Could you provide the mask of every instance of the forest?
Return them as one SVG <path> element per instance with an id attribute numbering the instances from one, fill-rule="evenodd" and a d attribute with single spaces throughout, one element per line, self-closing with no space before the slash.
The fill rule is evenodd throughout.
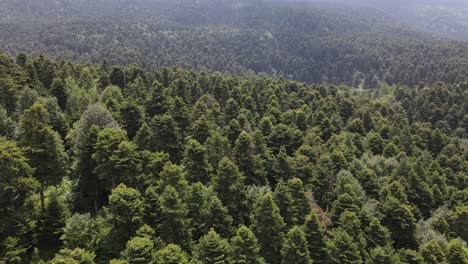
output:
<path id="1" fill-rule="evenodd" d="M 468 82 L 440 82 L 418 87 L 381 83 L 374 89 L 364 90 L 345 85 L 311 84 L 289 80 L 280 76 L 242 75 L 169 67 L 150 71 L 136 65 L 112 66 L 106 59 L 99 62 L 76 62 L 20 52 L 15 56 L 0 53 L 0 263 L 28 263 L 77 264 L 106 263 L 288 264 L 337 263 L 401 263 L 466 264 L 468 259 L 468 135 Z M 410 74 L 405 68 L 394 68 Z"/>
<path id="2" fill-rule="evenodd" d="M 449 85 L 463 82 L 468 74 L 468 42 L 446 39 L 419 32 L 393 17 L 412 19 L 407 23 L 441 27 L 451 35 L 464 36 L 463 30 L 468 31 L 468 23 L 456 13 L 464 8 L 455 8 L 454 13 L 444 13 L 435 7 L 426 12 L 416 9 L 421 16 L 414 16 L 415 10 L 407 8 L 410 13 L 394 11 L 393 4 L 379 9 L 356 7 L 340 7 L 310 3 L 288 3 L 284 0 L 129 0 L 9 0 L 0 2 L 0 49 L 13 57 L 22 50 L 39 56 L 42 51 L 58 60 L 62 58 L 80 62 L 97 64 L 106 59 L 110 65 L 130 66 L 133 62 L 149 72 L 159 71 L 163 66 L 178 66 L 199 71 L 213 72 L 218 71 L 229 74 L 246 75 L 264 74 L 308 83 L 333 84 L 376 89 L 381 83 L 406 85 L 411 87 L 430 86 L 441 80 Z M 386 2 L 357 0 L 345 2 Z M 391 1 L 398 3 L 407 1 Z"/>

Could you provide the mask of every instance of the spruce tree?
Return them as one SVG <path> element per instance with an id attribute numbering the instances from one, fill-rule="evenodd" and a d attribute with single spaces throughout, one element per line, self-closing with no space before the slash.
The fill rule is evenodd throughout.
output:
<path id="1" fill-rule="evenodd" d="M 41 221 L 40 226 L 39 246 L 47 251 L 53 252 L 59 248 L 63 243 L 60 239 L 63 233 L 67 216 L 67 212 L 65 206 L 61 200 L 58 191 L 54 189 L 50 192 L 43 216 L 43 220 Z"/>
<path id="2" fill-rule="evenodd" d="M 231 239 L 230 248 L 230 258 L 232 264 L 265 264 L 265 260 L 260 255 L 260 250 L 257 239 L 252 231 L 246 226 L 242 225 L 236 232 L 236 235 Z"/>
<path id="3" fill-rule="evenodd" d="M 358 254 L 359 250 L 359 246 L 353 242 L 353 239 L 346 231 L 336 230 L 330 245 L 331 259 L 331 263 L 342 264 L 340 263 L 359 264 L 363 264 L 363 261 L 360 254 Z"/>
<path id="4" fill-rule="evenodd" d="M 144 237 L 136 236 L 127 242 L 125 250 L 121 253 L 122 258 L 128 262 L 128 264 L 144 264 L 151 263 L 152 259 L 152 256 L 154 245 L 149 237 Z"/>
<path id="5" fill-rule="evenodd" d="M 328 248 L 325 240 L 324 231 L 321 224 L 319 220 L 317 209 L 313 209 L 307 216 L 303 227 L 308 246 L 309 253 L 314 264 L 315 263 L 329 263 L 330 258 Z"/>
<path id="6" fill-rule="evenodd" d="M 155 252 L 154 257 L 154 263 L 180 264 L 188 264 L 189 262 L 189 258 L 187 253 L 181 249 L 178 245 L 174 244 L 170 244 Z"/>
<path id="7" fill-rule="evenodd" d="M 222 237 L 227 238 L 231 237 L 233 232 L 233 220 L 231 215 L 229 215 L 228 210 L 222 203 L 217 196 L 213 196 L 211 200 L 210 205 L 209 211 L 210 211 L 209 215 L 205 223 L 206 227 L 212 228 L 218 232 Z"/>
<path id="8" fill-rule="evenodd" d="M 283 219 L 280 214 L 279 209 L 273 199 L 273 196 L 270 192 L 259 198 L 259 199 L 256 203 L 252 213 L 252 230 L 258 239 L 260 246 L 260 253 L 265 259 L 267 263 L 278 264 L 281 260 L 281 250 L 284 240 L 284 234 L 285 224 Z"/>
<path id="9" fill-rule="evenodd" d="M 211 229 L 206 235 L 201 238 L 197 244 L 194 249 L 194 258 L 202 264 L 229 264 L 229 245 L 227 240 L 220 237 L 220 235 L 216 233 L 214 229 Z"/>
<path id="10" fill-rule="evenodd" d="M 48 124 L 49 114 L 42 104 L 36 103 L 23 113 L 20 119 L 19 136 L 21 145 L 25 147 L 27 156 L 29 159 L 29 163 L 35 170 L 33 175 L 40 183 L 40 192 L 41 211 L 44 212 L 45 206 L 45 187 L 52 185 L 57 185 L 67 173 L 67 157 L 61 140 L 59 136 Z"/>
<path id="11" fill-rule="evenodd" d="M 217 171 L 217 177 L 213 177 L 213 183 L 214 189 L 217 193 L 219 198 L 228 209 L 229 214 L 233 216 L 236 223 L 242 223 L 245 217 L 246 204 L 245 189 L 245 183 L 244 185 L 245 176 L 241 174 L 238 168 L 232 161 L 225 157 L 220 162 Z"/>
<path id="12" fill-rule="evenodd" d="M 311 202 L 309 198 L 308 198 L 301 180 L 297 178 L 292 179 L 288 180 L 288 188 L 290 191 L 292 199 L 292 205 L 293 221 L 292 223 L 296 225 L 301 225 L 305 222 L 306 217 L 311 211 Z"/>
<path id="13" fill-rule="evenodd" d="M 185 203 L 181 199 L 175 188 L 171 186 L 166 186 L 160 197 L 161 213 L 161 223 L 158 229 L 164 242 L 169 243 L 177 243 L 187 250 L 191 250 L 191 237 L 190 220 L 188 217 L 189 212 Z"/>
<path id="14" fill-rule="evenodd" d="M 294 226 L 288 233 L 285 241 L 282 248 L 281 253 L 282 257 L 281 264 L 312 264 L 311 258 L 309 254 L 308 245 L 303 231 L 299 226 Z"/>
<path id="15" fill-rule="evenodd" d="M 446 253 L 448 264 L 466 264 L 468 261 L 468 248 L 467 248 L 465 243 L 460 239 L 454 239 L 449 242 L 449 243 L 447 247 L 447 255 Z"/>
<path id="16" fill-rule="evenodd" d="M 190 182 L 202 182 L 203 184 L 207 184 L 211 178 L 212 168 L 208 161 L 206 148 L 197 141 L 192 139 L 187 142 L 185 147 L 185 151 L 184 156 L 182 163 L 187 174 L 187 180 Z"/>
<path id="17" fill-rule="evenodd" d="M 421 255 L 424 260 L 424 263 L 431 264 L 435 264 L 446 263 L 446 259 L 445 254 L 441 247 L 439 245 L 435 240 L 431 240 L 425 244 L 421 245 L 419 250 Z"/>

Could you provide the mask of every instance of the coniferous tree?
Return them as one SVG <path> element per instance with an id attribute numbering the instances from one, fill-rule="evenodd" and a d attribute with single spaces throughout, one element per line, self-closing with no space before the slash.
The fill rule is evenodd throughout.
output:
<path id="1" fill-rule="evenodd" d="M 230 215 L 232 215 L 237 223 L 242 222 L 245 216 L 246 201 L 245 194 L 245 187 L 244 183 L 245 177 L 240 172 L 237 166 L 231 161 L 225 157 L 220 162 L 217 171 L 217 177 L 213 177 L 213 183 L 214 189 L 218 194 L 219 199 L 225 204 L 228 210 Z"/>
<path id="2" fill-rule="evenodd" d="M 123 184 L 120 184 L 114 189 L 109 197 L 109 205 L 106 209 L 106 223 L 110 226 L 110 230 L 104 239 L 105 239 L 105 246 L 104 250 L 107 257 L 111 258 L 116 257 L 125 247 L 126 242 L 130 239 L 136 230 L 141 226 L 143 218 L 143 206 L 140 192 L 136 189 L 130 188 Z"/>
<path id="3" fill-rule="evenodd" d="M 60 201 L 61 198 L 57 190 L 52 190 L 49 195 L 48 199 L 43 216 L 43 219 L 40 224 L 40 233 L 38 241 L 40 247 L 50 250 L 52 252 L 56 251 L 62 244 L 61 238 L 67 217 L 67 212 L 65 207 L 62 201 Z"/>
<path id="4" fill-rule="evenodd" d="M 431 264 L 442 263 L 446 263 L 445 253 L 444 252 L 437 242 L 433 240 L 432 240 L 420 246 L 420 253 L 423 259 L 424 259 L 424 263 Z"/>
<path id="5" fill-rule="evenodd" d="M 288 232 L 287 237 L 283 245 L 281 252 L 282 257 L 281 264 L 294 264 L 298 263 L 307 264 L 311 264 L 312 262 L 309 252 L 307 242 L 304 233 L 300 227 L 295 226 Z"/>
<path id="6" fill-rule="evenodd" d="M 468 258 L 468 250 L 466 246 L 462 240 L 458 239 L 454 239 L 449 242 L 449 243 L 447 247 L 447 253 L 446 255 L 448 264 L 464 264 L 467 262 Z"/>
<path id="7" fill-rule="evenodd" d="M 191 237 L 190 220 L 188 217 L 188 211 L 187 206 L 181 199 L 175 188 L 171 186 L 166 186 L 160 197 L 161 213 L 161 223 L 158 229 L 164 242 L 169 243 L 175 243 L 180 244 L 183 249 L 190 250 L 191 248 Z"/>
<path id="8" fill-rule="evenodd" d="M 66 162 L 66 156 L 62 142 L 57 133 L 52 130 L 48 124 L 48 113 L 43 105 L 36 103 L 23 114 L 20 119 L 20 128 L 19 137 L 22 146 L 26 147 L 26 154 L 31 165 L 35 170 L 33 175 L 40 182 L 40 192 L 41 210 L 44 211 L 45 207 L 45 188 L 50 185 L 57 185 L 63 177 L 67 175 Z"/>
<path id="9" fill-rule="evenodd" d="M 220 235 L 216 233 L 214 229 L 211 229 L 208 233 L 200 239 L 194 250 L 194 258 L 198 261 L 203 264 L 225 264 L 229 263 L 229 245 L 227 240 L 220 237 Z"/>
<path id="10" fill-rule="evenodd" d="M 359 264 L 363 263 L 360 254 L 356 254 L 359 252 L 359 246 L 353 242 L 353 238 L 348 234 L 344 231 L 336 231 L 330 244 L 331 258 L 331 263 L 342 263 Z"/>
<path id="11" fill-rule="evenodd" d="M 329 263 L 329 253 L 324 234 L 324 231 L 319 219 L 318 214 L 316 209 L 313 209 L 307 216 L 303 227 L 308 246 L 309 253 L 314 264 L 315 263 Z"/>
<path id="12" fill-rule="evenodd" d="M 170 244 L 165 247 L 155 252 L 154 257 L 154 263 L 158 263 L 179 264 L 187 264 L 189 263 L 189 259 L 188 254 L 184 251 L 177 245 L 173 244 Z"/>
<path id="13" fill-rule="evenodd" d="M 187 173 L 187 180 L 190 182 L 201 182 L 205 184 L 209 182 L 212 171 L 212 168 L 208 161 L 207 156 L 206 148 L 197 141 L 192 139 L 187 142 L 185 149 L 184 157 L 182 163 Z"/>
<path id="14" fill-rule="evenodd" d="M 153 243 L 149 237 L 142 237 L 138 236 L 131 239 L 127 242 L 125 250 L 121 254 L 123 259 L 127 261 L 130 264 L 144 264 L 152 262 L 152 255 L 154 246 Z"/>
<path id="15" fill-rule="evenodd" d="M 231 239 L 230 248 L 230 257 L 231 263 L 236 264 L 265 264 L 264 258 L 260 256 L 260 250 L 257 239 L 252 231 L 246 226 L 242 225 L 236 232 L 236 235 Z"/>
<path id="16" fill-rule="evenodd" d="M 275 203 L 271 193 L 268 193 L 258 199 L 252 213 L 252 230 L 258 239 L 260 246 L 260 253 L 268 263 L 276 264 L 274 263 L 280 263 L 281 259 L 281 255 L 280 251 L 284 241 L 284 233 L 285 224 L 283 219 L 280 214 L 279 209 Z"/>

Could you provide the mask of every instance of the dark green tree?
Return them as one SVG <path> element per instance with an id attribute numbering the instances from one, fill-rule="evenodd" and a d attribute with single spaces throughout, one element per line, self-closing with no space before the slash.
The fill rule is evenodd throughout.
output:
<path id="1" fill-rule="evenodd" d="M 298 263 L 307 264 L 311 264 L 312 260 L 310 256 L 306 239 L 303 231 L 299 226 L 294 226 L 288 233 L 285 241 L 282 248 L 281 253 L 282 257 L 281 264 L 294 264 Z"/>
<path id="2" fill-rule="evenodd" d="M 217 177 L 213 177 L 213 188 L 217 193 L 219 198 L 227 208 L 230 215 L 232 215 L 237 223 L 242 223 L 245 217 L 246 203 L 245 190 L 245 186 L 244 182 L 245 178 L 240 172 L 238 168 L 232 161 L 225 157 L 221 160 L 217 169 Z"/>
<path id="3" fill-rule="evenodd" d="M 185 151 L 184 156 L 182 163 L 187 174 L 187 180 L 190 182 L 201 182 L 206 184 L 210 181 L 210 177 L 212 172 L 212 168 L 208 161 L 206 148 L 197 141 L 192 139 L 187 142 L 185 147 Z"/>
<path id="4" fill-rule="evenodd" d="M 275 204 L 272 193 L 268 193 L 261 197 L 260 197 L 256 203 L 252 213 L 252 230 L 258 239 L 260 246 L 260 253 L 265 259 L 267 263 L 280 263 L 281 259 L 281 250 L 285 237 L 284 238 L 285 224 L 283 218 L 281 217 L 279 207 Z"/>
<path id="5" fill-rule="evenodd" d="M 52 130 L 48 124 L 48 113 L 43 105 L 37 103 L 23 113 L 20 119 L 19 137 L 21 145 L 26 148 L 26 154 L 29 160 L 29 164 L 35 169 L 33 176 L 40 182 L 40 192 L 41 210 L 44 211 L 45 207 L 45 198 L 44 194 L 46 186 L 57 185 L 63 177 L 67 175 L 67 159 L 62 142 L 58 134 Z"/>
<path id="6" fill-rule="evenodd" d="M 216 233 L 214 229 L 211 229 L 208 233 L 200 239 L 194 250 L 194 258 L 199 262 L 203 264 L 225 264 L 229 263 L 229 245 L 227 240 L 220 237 L 220 235 Z"/>
<path id="7" fill-rule="evenodd" d="M 264 258 L 260 256 L 260 250 L 257 239 L 252 231 L 246 226 L 242 225 L 236 232 L 236 235 L 231 239 L 230 248 L 230 257 L 231 263 L 236 264 L 265 264 Z"/>
<path id="8" fill-rule="evenodd" d="M 307 240 L 309 253 L 314 264 L 315 263 L 329 263 L 330 258 L 327 244 L 325 239 L 324 230 L 318 216 L 318 213 L 316 209 L 313 209 L 307 216 L 305 222 L 303 226 L 304 231 L 306 240 Z"/>

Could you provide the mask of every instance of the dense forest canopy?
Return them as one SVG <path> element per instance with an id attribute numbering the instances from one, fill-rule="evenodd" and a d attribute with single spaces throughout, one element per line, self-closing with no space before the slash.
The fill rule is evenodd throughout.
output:
<path id="1" fill-rule="evenodd" d="M 437 83 L 432 86 L 412 89 L 404 86 L 382 84 L 375 90 L 361 90 L 346 86 L 312 85 L 262 76 L 242 77 L 219 73 L 193 72 L 174 67 L 148 72 L 135 65 L 128 67 L 111 67 L 105 62 L 98 64 L 81 64 L 21 53 L 15 58 L 0 53 L 0 263 L 200 263 L 204 264 L 239 263 L 295 264 L 300 263 L 467 263 L 468 191 L 468 83 L 452 84 Z"/>
<path id="2" fill-rule="evenodd" d="M 308 2 L 346 5 L 376 8 L 380 10 L 411 27 L 436 35 L 449 37 L 462 40 L 468 40 L 468 3 L 464 0 L 394 0 L 390 1 L 372 0 L 307 0 L 303 0 Z"/>
<path id="3" fill-rule="evenodd" d="M 84 0 L 80 1 L 64 0 L 9 0 L 0 2 L 0 49 L 14 56 L 21 50 L 36 54 L 44 52 L 57 58 L 61 57 L 83 62 L 99 63 L 105 58 L 110 65 L 128 65 L 136 63 L 146 70 L 153 72 L 165 66 L 179 66 L 189 69 L 224 72 L 234 74 L 261 73 L 310 83 L 345 84 L 356 87 L 375 88 L 381 83 L 422 86 L 440 81 L 453 84 L 463 82 L 468 74 L 468 43 L 459 41 L 444 40 L 410 29 L 381 5 L 370 7 L 322 4 L 311 1 L 215 0 L 181 0 L 177 1 L 159 0 Z M 428 21 L 423 18 L 417 18 L 421 21 Z M 402 17 L 414 17 L 409 14 Z"/>

